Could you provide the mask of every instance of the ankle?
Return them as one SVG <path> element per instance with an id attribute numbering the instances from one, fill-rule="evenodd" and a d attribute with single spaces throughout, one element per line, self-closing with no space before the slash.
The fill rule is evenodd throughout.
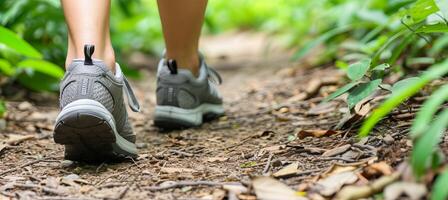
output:
<path id="1" fill-rule="evenodd" d="M 106 65 L 108 67 L 112 70 L 111 71 L 115 73 L 115 56 L 114 51 L 111 45 L 107 45 L 102 47 L 95 45 L 95 51 L 93 55 L 93 59 L 95 59 L 102 60 Z M 66 69 L 72 61 L 74 59 L 84 59 L 84 47 L 83 45 L 79 47 L 74 45 L 69 45 L 69 46 L 66 59 Z"/>
<path id="2" fill-rule="evenodd" d="M 196 51 L 193 53 L 186 53 L 188 54 L 180 53 L 172 53 L 168 51 L 167 50 L 166 59 L 172 59 L 176 60 L 177 64 L 179 68 L 186 69 L 190 70 L 193 74 L 193 75 L 198 76 L 199 72 L 200 63 L 199 56 L 198 52 Z"/>

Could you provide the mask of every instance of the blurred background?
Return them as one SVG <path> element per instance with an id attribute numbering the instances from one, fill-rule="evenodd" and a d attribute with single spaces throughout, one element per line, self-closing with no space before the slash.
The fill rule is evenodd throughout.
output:
<path id="1" fill-rule="evenodd" d="M 447 21 L 441 14 L 434 14 L 437 10 L 418 10 L 424 6 L 435 3 L 434 1 L 398 0 L 321 0 L 317 1 L 301 0 L 278 0 L 274 3 L 270 0 L 210 0 L 203 30 L 205 36 L 249 32 L 249 39 L 255 33 L 262 33 L 264 37 L 272 38 L 277 46 L 281 46 L 289 60 L 307 66 L 315 66 L 332 65 L 344 69 L 353 61 L 371 57 L 376 62 L 387 61 L 395 71 L 403 72 L 410 66 L 425 66 L 438 62 L 442 57 L 448 43 L 448 35 L 440 33 L 447 27 L 439 26 Z M 57 83 L 62 76 L 66 50 L 66 28 L 59 0 L 0 0 L 0 96 L 5 97 L 12 96 L 18 91 L 10 88 L 19 87 L 32 91 L 58 91 Z M 113 0 L 111 19 L 111 28 L 113 44 L 119 59 L 129 77 L 139 78 L 139 71 L 147 60 L 156 60 L 164 48 L 156 1 L 152 0 Z M 253 46 L 248 42 L 248 50 L 259 51 L 267 46 Z M 438 25 L 424 29 L 423 25 L 435 23 Z M 443 1 L 439 1 L 439 7 L 448 7 Z"/>

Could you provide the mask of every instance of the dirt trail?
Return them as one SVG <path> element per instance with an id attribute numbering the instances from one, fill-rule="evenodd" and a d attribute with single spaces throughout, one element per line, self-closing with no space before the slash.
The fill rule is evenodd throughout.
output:
<path id="1" fill-rule="evenodd" d="M 248 34 L 241 36 L 240 51 L 234 51 L 224 48 L 209 55 L 211 62 L 223 75 L 224 83 L 220 89 L 225 99 L 226 116 L 197 128 L 165 133 L 161 133 L 152 124 L 152 113 L 155 102 L 154 95 L 154 71 L 144 72 L 144 80 L 134 82 L 136 93 L 143 106 L 142 113 L 131 113 L 131 118 L 138 136 L 139 158 L 122 163 L 104 163 L 93 165 L 63 161 L 63 147 L 53 143 L 51 134 L 54 119 L 58 111 L 56 106 L 44 106 L 20 102 L 8 102 L 8 125 L 0 134 L 0 140 L 10 141 L 9 145 L 0 147 L 0 199 L 11 197 L 23 199 L 217 199 L 226 194 L 219 184 L 238 184 L 249 185 L 253 177 L 265 174 L 272 174 L 292 163 L 298 163 L 299 172 L 280 180 L 292 188 L 298 190 L 307 183 L 315 182 L 314 177 L 324 172 L 336 162 L 347 163 L 367 162 L 382 160 L 386 157 L 391 165 L 397 165 L 410 148 L 400 132 L 405 126 L 393 130 L 379 127 L 378 132 L 395 134 L 392 139 L 385 140 L 381 134 L 359 143 L 353 136 L 354 131 L 341 131 L 329 136 L 319 137 L 303 137 L 307 130 L 330 130 L 341 120 L 344 110 L 344 103 L 338 101 L 318 107 L 323 95 L 334 90 L 343 74 L 331 68 L 302 69 L 296 64 L 289 62 L 286 55 L 275 50 L 263 51 L 265 39 Z M 181 181 L 193 182 L 206 181 L 203 185 L 197 186 L 188 184 L 172 189 L 163 189 L 172 182 L 186 184 Z M 327 80 L 315 89 L 311 88 L 315 80 Z M 252 53 L 244 48 L 255 44 L 259 45 Z M 239 198 L 254 198 L 249 191 L 246 196 L 240 194 Z M 344 148 L 348 143 L 348 149 L 338 153 L 338 146 Z M 207 42 L 220 41 L 224 38 L 212 38 Z M 235 53 L 240 55 L 237 60 L 231 58 Z M 203 47 L 214 49 L 213 45 Z M 241 56 L 245 51 L 249 54 Z"/>

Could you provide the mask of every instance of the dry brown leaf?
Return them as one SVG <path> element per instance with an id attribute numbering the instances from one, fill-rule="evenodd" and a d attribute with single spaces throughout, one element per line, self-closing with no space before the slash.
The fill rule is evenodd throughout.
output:
<path id="1" fill-rule="evenodd" d="M 169 174 L 176 173 L 191 173 L 196 172 L 196 170 L 187 168 L 183 168 L 167 167 L 163 167 L 160 172 Z"/>
<path id="2" fill-rule="evenodd" d="M 319 137 L 328 136 L 340 133 L 338 131 L 330 130 L 302 130 L 296 135 L 301 139 L 302 139 L 306 137 Z"/>
<path id="3" fill-rule="evenodd" d="M 286 145 L 276 145 L 274 146 L 266 147 L 261 149 L 259 154 L 263 154 L 265 152 L 275 153 L 279 153 L 280 152 L 286 148 Z"/>
<path id="4" fill-rule="evenodd" d="M 256 177 L 252 182 L 253 187 L 258 199 L 263 200 L 303 200 L 307 198 L 305 198 L 297 195 L 296 191 L 290 188 L 286 185 L 275 179 L 270 177 L 263 176 L 261 177 Z"/>
<path id="5" fill-rule="evenodd" d="M 352 184 L 356 182 L 358 180 L 358 176 L 352 171 L 347 171 L 335 174 L 334 174 L 323 179 L 319 180 L 313 188 L 313 190 L 317 191 L 320 194 L 324 196 L 331 196 L 341 189 L 344 185 L 348 184 Z"/>
<path id="6" fill-rule="evenodd" d="M 393 172 L 393 168 L 385 162 L 381 162 L 377 163 L 374 163 L 368 166 L 364 169 L 364 174 L 369 177 L 373 177 L 379 175 L 391 175 Z"/>
<path id="7" fill-rule="evenodd" d="M 331 157 L 345 153 L 345 152 L 351 148 L 351 145 L 349 144 L 348 144 L 338 147 L 328 150 L 321 155 L 324 157 Z"/>
<path id="8" fill-rule="evenodd" d="M 297 162 L 293 162 L 295 163 L 289 164 L 289 165 L 285 167 L 273 174 L 273 176 L 278 178 L 285 177 L 286 177 L 297 174 L 297 173 L 301 171 L 298 169 L 299 165 L 299 163 Z"/>

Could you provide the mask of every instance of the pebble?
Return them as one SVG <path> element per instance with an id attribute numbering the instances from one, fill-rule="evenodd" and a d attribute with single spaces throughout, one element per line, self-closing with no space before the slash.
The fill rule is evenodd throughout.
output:
<path id="1" fill-rule="evenodd" d="M 383 141 L 387 144 L 393 144 L 395 140 L 394 139 L 391 135 L 387 134 L 389 135 L 386 135 L 383 139 Z"/>
<path id="2" fill-rule="evenodd" d="M 148 147 L 148 144 L 146 143 L 136 143 L 136 147 L 139 149 L 146 148 Z"/>
<path id="3" fill-rule="evenodd" d="M 32 104 L 28 103 L 30 102 L 25 101 L 23 102 L 18 105 L 18 109 L 22 111 L 29 110 L 32 106 Z"/>
<path id="4" fill-rule="evenodd" d="M 72 180 L 75 180 L 81 178 L 76 174 L 70 174 L 64 177 L 64 178 Z"/>
<path id="5" fill-rule="evenodd" d="M 69 167 L 73 165 L 75 163 L 73 161 L 69 160 L 65 160 L 61 162 L 61 166 L 64 167 Z"/>

